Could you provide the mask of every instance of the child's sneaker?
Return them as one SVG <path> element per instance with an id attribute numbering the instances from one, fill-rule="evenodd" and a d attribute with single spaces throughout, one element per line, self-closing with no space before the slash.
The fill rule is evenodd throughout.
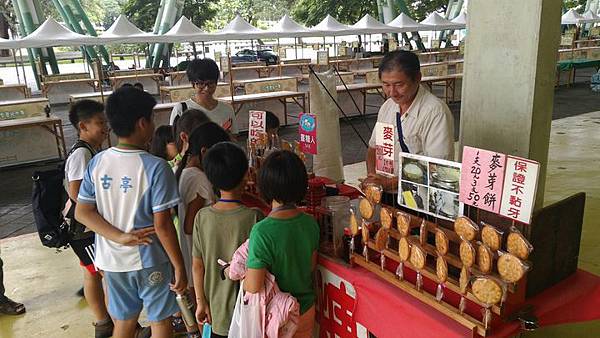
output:
<path id="1" fill-rule="evenodd" d="M 187 329 L 183 320 L 182 318 L 183 317 L 173 316 L 171 322 L 173 329 L 174 334 L 183 333 L 187 332 Z"/>
<path id="2" fill-rule="evenodd" d="M 94 323 L 93 325 L 95 329 L 95 338 L 105 338 L 112 337 L 114 328 L 114 324 L 112 320 L 110 318 L 102 322 Z"/>

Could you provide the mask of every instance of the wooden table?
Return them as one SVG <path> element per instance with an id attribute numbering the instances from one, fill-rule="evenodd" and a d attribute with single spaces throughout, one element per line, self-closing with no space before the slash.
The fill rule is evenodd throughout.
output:
<path id="1" fill-rule="evenodd" d="M 463 73 L 458 73 L 456 74 L 451 74 L 440 76 L 436 76 L 422 77 L 421 82 L 426 85 L 432 90 L 433 84 L 436 82 L 444 82 L 445 86 L 444 91 L 445 99 L 446 103 L 454 102 L 455 98 L 456 80 L 462 79 Z M 450 100 L 450 95 L 449 97 L 448 93 L 449 88 L 452 92 L 452 100 Z"/>
<path id="2" fill-rule="evenodd" d="M 43 116 L 30 117 L 8 120 L 4 120 L 0 121 L 0 131 L 5 131 L 30 127 L 40 127 L 49 132 L 55 137 L 58 151 L 60 158 L 65 159 L 67 154 L 63 128 L 62 125 L 62 120 L 56 116 L 50 115 L 49 117 Z"/>
<path id="3" fill-rule="evenodd" d="M 382 86 L 380 83 L 357 83 L 353 84 L 341 85 L 335 86 L 339 96 L 340 93 L 350 92 L 348 93 L 351 95 L 353 94 L 351 92 L 358 91 L 362 96 L 362 112 L 359 108 L 359 114 L 364 116 L 366 115 L 367 99 L 367 94 L 371 91 L 375 90 L 378 94 L 384 97 L 381 90 Z M 341 106 L 345 102 L 339 102 Z M 354 105 L 354 103 L 351 104 Z"/>
<path id="4" fill-rule="evenodd" d="M 165 102 L 166 98 L 169 97 L 171 101 L 179 102 L 192 97 L 194 94 L 194 90 L 191 84 L 185 84 L 187 85 L 167 86 L 160 86 L 160 92 L 161 102 Z M 214 95 L 215 97 L 230 96 L 231 94 L 229 83 L 223 82 L 219 82 L 215 91 Z"/>
<path id="5" fill-rule="evenodd" d="M 86 99 L 92 100 L 104 103 L 104 102 L 112 93 L 112 91 L 106 91 L 102 93 L 98 92 L 89 93 L 77 94 L 73 94 L 69 96 L 69 100 L 71 104 L 72 104 L 77 101 L 81 100 Z"/>
<path id="6" fill-rule="evenodd" d="M 144 74 L 139 74 L 119 76 L 115 76 L 109 77 L 113 91 L 120 87 L 121 82 L 129 80 L 133 80 L 137 82 L 141 79 L 148 79 L 153 80 L 156 84 L 157 91 L 156 94 L 160 93 L 160 83 L 163 79 L 163 76 L 161 74 L 153 73 L 149 74 L 148 73 Z"/>
<path id="7" fill-rule="evenodd" d="M 306 105 L 306 93 L 294 91 L 276 91 L 278 92 L 273 92 L 252 94 L 238 95 L 231 97 L 224 97 L 218 98 L 218 100 L 231 105 L 234 109 L 235 114 L 237 115 L 245 104 L 258 103 L 258 102 L 275 100 L 280 102 L 284 108 L 284 124 L 287 125 L 288 118 L 287 107 L 287 100 L 290 99 L 305 111 Z"/>
<path id="8" fill-rule="evenodd" d="M 80 85 L 84 84 L 89 86 L 95 91 L 97 87 L 96 86 L 97 79 L 87 78 L 83 78 L 79 79 L 70 79 L 66 80 L 50 81 L 42 82 L 41 87 L 41 91 L 43 96 L 48 97 L 51 88 L 56 86 L 65 85 Z"/>
<path id="9" fill-rule="evenodd" d="M 19 92 L 23 94 L 23 98 L 27 98 L 31 96 L 30 95 L 29 89 L 26 84 L 12 84 L 2 85 L 0 84 L 0 101 L 4 96 L 1 95 L 3 93 L 10 95 L 11 92 Z"/>

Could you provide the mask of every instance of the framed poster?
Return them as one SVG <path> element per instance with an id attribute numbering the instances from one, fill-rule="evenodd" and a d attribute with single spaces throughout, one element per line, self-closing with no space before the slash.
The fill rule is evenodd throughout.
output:
<path id="1" fill-rule="evenodd" d="M 398 204 L 413 210 L 451 221 L 463 214 L 464 204 L 459 199 L 461 168 L 460 163 L 407 153 L 400 152 L 399 157 Z"/>

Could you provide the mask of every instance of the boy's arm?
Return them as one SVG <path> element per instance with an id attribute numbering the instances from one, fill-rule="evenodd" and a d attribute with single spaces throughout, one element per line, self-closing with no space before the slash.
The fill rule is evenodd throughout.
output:
<path id="1" fill-rule="evenodd" d="M 125 233 L 120 230 L 109 223 L 97 212 L 96 205 L 81 202 L 76 204 L 75 215 L 75 219 L 96 233 L 110 240 L 120 244 L 129 246 L 144 245 L 149 245 L 152 241 L 149 236 L 154 233 L 154 228 L 150 227 L 142 229 L 134 230 L 129 233 Z"/>
<path id="2" fill-rule="evenodd" d="M 181 251 L 178 242 L 174 226 L 173 225 L 169 209 L 165 209 L 165 210 L 154 213 L 154 226 L 157 236 L 169 258 L 174 268 L 175 278 L 175 282 L 171 286 L 172 290 L 179 294 L 183 293 L 187 287 L 187 280 L 186 273 Z"/>
<path id="3" fill-rule="evenodd" d="M 201 196 L 197 194 L 195 199 L 190 202 L 187 206 L 184 223 L 183 227 L 185 234 L 192 235 L 193 231 L 194 222 L 196 215 L 201 208 L 205 206 L 205 200 Z"/>
<path id="4" fill-rule="evenodd" d="M 196 318 L 199 323 L 212 323 L 211 316 L 209 307 L 205 297 L 204 288 L 204 279 L 205 271 L 203 262 L 202 258 L 194 256 L 192 261 L 193 275 L 193 285 L 194 285 L 197 307 L 196 314 Z"/>

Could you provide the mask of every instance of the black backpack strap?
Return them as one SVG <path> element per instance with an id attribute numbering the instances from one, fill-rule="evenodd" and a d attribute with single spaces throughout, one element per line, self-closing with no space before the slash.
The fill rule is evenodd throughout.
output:
<path id="1" fill-rule="evenodd" d="M 187 109 L 187 103 L 184 101 L 182 101 L 181 103 L 182 109 L 182 113 L 180 114 L 183 114 Z"/>

